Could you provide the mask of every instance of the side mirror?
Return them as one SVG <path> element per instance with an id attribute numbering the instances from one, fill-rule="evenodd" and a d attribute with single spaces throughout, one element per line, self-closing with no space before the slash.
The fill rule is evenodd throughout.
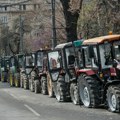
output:
<path id="1" fill-rule="evenodd" d="M 94 53 L 93 46 L 89 46 L 89 50 L 88 48 L 89 52 L 89 56 L 90 58 L 94 58 Z"/>

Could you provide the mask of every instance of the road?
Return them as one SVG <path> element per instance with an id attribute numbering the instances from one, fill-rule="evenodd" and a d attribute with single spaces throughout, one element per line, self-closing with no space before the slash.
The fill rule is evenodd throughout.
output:
<path id="1" fill-rule="evenodd" d="M 70 102 L 62 103 L 58 103 L 55 98 L 50 98 L 46 95 L 36 94 L 27 90 L 25 90 L 21 88 L 13 88 L 9 87 L 8 83 L 1 83 L 0 81 L 0 120 L 120 120 L 120 114 L 112 113 L 103 108 L 93 109 L 84 108 L 84 107 L 78 105 L 76 106 L 74 105 Z"/>

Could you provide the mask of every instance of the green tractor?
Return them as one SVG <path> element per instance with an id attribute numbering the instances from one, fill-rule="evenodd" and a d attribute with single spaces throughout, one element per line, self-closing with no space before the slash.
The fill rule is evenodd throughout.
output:
<path id="1" fill-rule="evenodd" d="M 1 81 L 4 82 L 9 82 L 9 60 L 10 56 L 5 56 L 1 58 Z"/>
<path id="2" fill-rule="evenodd" d="M 20 87 L 20 71 L 24 63 L 23 56 L 22 54 L 17 54 L 17 55 L 10 57 L 10 86 Z"/>
<path id="3" fill-rule="evenodd" d="M 13 87 L 15 84 L 15 78 L 16 64 L 16 60 L 14 56 L 11 56 L 10 59 L 10 68 L 9 81 L 11 87 Z"/>
<path id="4" fill-rule="evenodd" d="M 48 93 L 54 93 L 55 96 L 58 102 L 63 101 L 67 101 L 71 99 L 74 104 L 79 104 L 78 90 L 77 83 L 76 66 L 76 59 L 75 54 L 78 48 L 74 48 L 72 42 L 68 42 L 70 43 L 66 43 L 58 45 L 57 45 L 53 51 L 48 52 L 48 59 L 49 77 L 51 79 L 48 79 Z"/>
<path id="5" fill-rule="evenodd" d="M 80 48 L 78 52 L 78 67 L 79 69 L 77 70 L 78 80 L 78 91 L 80 103 L 81 104 L 85 105 L 84 106 L 89 108 L 92 107 L 92 108 L 97 107 L 101 105 L 107 106 L 110 111 L 115 112 L 120 112 L 120 35 L 109 35 L 107 36 L 103 36 L 86 40 L 84 40 L 82 45 L 78 48 Z M 76 41 L 75 45 L 79 44 L 79 41 Z"/>

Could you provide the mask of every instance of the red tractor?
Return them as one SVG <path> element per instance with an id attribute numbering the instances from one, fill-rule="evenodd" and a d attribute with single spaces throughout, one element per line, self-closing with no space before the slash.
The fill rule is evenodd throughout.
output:
<path id="1" fill-rule="evenodd" d="M 90 39 L 86 40 L 84 40 L 82 44 L 79 48 L 78 55 L 78 60 L 79 70 L 77 70 L 78 80 L 78 92 L 81 105 L 82 104 L 86 107 L 96 107 L 102 104 L 107 105 L 108 109 L 113 112 L 120 112 L 120 35 L 107 35 L 109 36 L 104 36 Z M 79 44 L 79 41 L 78 41 L 74 42 L 77 46 L 77 42 Z"/>
<path id="2" fill-rule="evenodd" d="M 29 88 L 32 89 L 30 90 L 36 93 L 40 93 L 40 91 L 43 95 L 47 95 L 48 94 L 47 85 L 47 51 L 49 50 L 38 50 L 35 54 L 35 67 L 34 67 L 32 72 L 31 73 L 30 86 L 33 86 Z"/>
<path id="3" fill-rule="evenodd" d="M 71 99 L 74 104 L 79 104 L 78 90 L 77 85 L 77 78 L 75 66 L 76 66 L 75 53 L 75 51 L 79 48 L 76 48 L 74 49 L 72 42 L 67 42 L 69 43 L 65 43 L 57 45 L 53 51 L 48 52 L 48 69 L 49 67 L 48 76 L 48 93 L 52 95 L 54 94 L 58 102 L 70 101 L 69 100 Z"/>

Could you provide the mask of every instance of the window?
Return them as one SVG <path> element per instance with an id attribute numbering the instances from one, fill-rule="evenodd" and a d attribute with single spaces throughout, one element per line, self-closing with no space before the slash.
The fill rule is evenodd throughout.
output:
<path id="1" fill-rule="evenodd" d="M 111 49 L 111 45 L 107 43 L 107 44 L 100 45 L 99 48 L 100 52 L 100 56 L 102 68 L 108 68 L 112 66 L 112 58 Z"/>
<path id="2" fill-rule="evenodd" d="M 115 53 L 115 59 L 120 62 L 120 41 L 116 42 L 113 44 L 113 45 Z"/>
<path id="3" fill-rule="evenodd" d="M 35 11 L 37 7 L 35 3 L 34 5 L 34 9 Z"/>
<path id="4" fill-rule="evenodd" d="M 87 67 L 91 67 L 91 59 L 89 58 L 89 54 L 88 45 L 87 47 L 83 47 L 85 60 L 85 66 Z"/>
<path id="5" fill-rule="evenodd" d="M 78 66 L 80 67 L 83 67 L 83 58 L 82 53 L 82 49 L 79 49 L 77 53 L 78 59 L 77 58 L 78 62 Z"/>
<path id="6" fill-rule="evenodd" d="M 24 58 L 25 60 L 24 56 L 19 56 L 18 63 L 19 61 L 19 65 L 20 67 L 24 66 Z"/>
<path id="7" fill-rule="evenodd" d="M 35 55 L 33 54 L 29 56 L 26 56 L 26 66 L 34 66 L 35 64 Z"/>
<path id="8" fill-rule="evenodd" d="M 5 7 L 5 11 L 7 11 L 7 7 Z"/>
<path id="9" fill-rule="evenodd" d="M 60 68 L 60 56 L 58 51 L 56 51 L 48 53 L 48 55 L 49 65 L 50 69 L 55 69 Z"/>
<path id="10" fill-rule="evenodd" d="M 75 55 L 74 48 L 72 47 L 68 47 L 70 48 L 66 48 L 65 51 L 66 55 L 67 65 L 74 64 L 75 60 Z"/>
<path id="11" fill-rule="evenodd" d="M 92 67 L 97 68 L 98 68 L 98 60 L 97 49 L 95 45 L 93 48 L 94 56 L 94 58 L 92 58 Z"/>
<path id="12" fill-rule="evenodd" d="M 23 5 L 23 10 L 26 10 L 26 5 Z"/>
<path id="13" fill-rule="evenodd" d="M 43 57 L 43 52 L 38 52 L 37 57 L 37 66 L 41 66 L 42 68 L 43 59 L 44 55 Z"/>
<path id="14" fill-rule="evenodd" d="M 19 6 L 19 10 L 22 10 L 22 6 L 20 4 Z"/>

